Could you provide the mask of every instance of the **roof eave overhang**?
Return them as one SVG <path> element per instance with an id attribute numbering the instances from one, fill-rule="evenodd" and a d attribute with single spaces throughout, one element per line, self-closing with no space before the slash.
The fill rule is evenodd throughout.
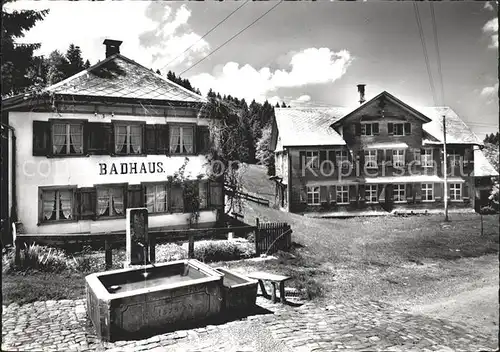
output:
<path id="1" fill-rule="evenodd" d="M 400 100 L 389 93 L 384 91 L 379 94 L 370 100 L 362 104 L 355 109 L 339 119 L 330 125 L 333 128 L 340 126 L 342 121 L 358 112 L 362 109 L 378 99 L 383 96 L 397 105 L 398 105 L 411 113 L 421 120 L 425 123 L 431 122 L 432 120 L 417 110 L 408 105 Z"/>
<path id="2" fill-rule="evenodd" d="M 166 107 L 170 107 L 174 106 L 179 107 L 199 107 L 206 102 L 196 102 L 177 100 L 146 99 L 98 96 L 78 95 L 60 94 L 56 94 L 52 97 L 48 96 L 48 94 L 44 94 L 41 96 L 19 96 L 6 99 L 2 102 L 2 109 L 9 111 L 25 107 L 33 107 L 55 103 L 99 103 L 114 104 L 118 103 L 129 104 L 165 105 Z"/>

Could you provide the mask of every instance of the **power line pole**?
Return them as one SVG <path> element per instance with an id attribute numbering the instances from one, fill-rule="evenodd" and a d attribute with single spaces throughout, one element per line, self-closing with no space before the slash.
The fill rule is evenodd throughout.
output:
<path id="1" fill-rule="evenodd" d="M 444 166 L 443 165 L 444 171 L 444 199 L 445 221 L 449 221 L 448 212 L 448 203 L 447 172 L 447 158 L 446 137 L 446 118 L 444 114 L 443 116 L 443 140 Z"/>

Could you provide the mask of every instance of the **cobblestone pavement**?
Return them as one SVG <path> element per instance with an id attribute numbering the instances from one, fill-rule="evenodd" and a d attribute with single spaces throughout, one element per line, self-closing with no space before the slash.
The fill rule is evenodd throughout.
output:
<path id="1" fill-rule="evenodd" d="M 120 341 L 113 343 L 103 343 L 97 340 L 90 322 L 86 317 L 85 300 L 69 300 L 36 302 L 20 306 L 16 304 L 2 307 L 2 351 L 27 350 L 96 351 L 248 351 L 339 351 L 354 350 L 377 351 L 488 351 L 498 349 L 498 341 L 493 341 L 486 335 L 469 327 L 443 320 L 408 314 L 382 303 L 369 301 L 321 307 L 313 303 L 307 303 L 299 307 L 271 303 L 259 296 L 257 303 L 263 308 L 270 310 L 270 314 L 255 315 L 239 320 L 219 325 L 209 325 L 201 328 L 172 332 L 137 341 Z"/>

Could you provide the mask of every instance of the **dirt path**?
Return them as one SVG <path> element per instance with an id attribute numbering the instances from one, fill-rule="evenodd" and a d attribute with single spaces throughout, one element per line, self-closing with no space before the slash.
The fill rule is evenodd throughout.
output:
<path id="1" fill-rule="evenodd" d="M 457 294 L 430 304 L 414 306 L 409 313 L 420 314 L 432 317 L 446 319 L 469 325 L 474 325 L 479 327 L 486 333 L 491 333 L 494 337 L 498 336 L 499 308 L 498 304 L 499 296 L 499 289 L 498 285 L 490 285 Z"/>

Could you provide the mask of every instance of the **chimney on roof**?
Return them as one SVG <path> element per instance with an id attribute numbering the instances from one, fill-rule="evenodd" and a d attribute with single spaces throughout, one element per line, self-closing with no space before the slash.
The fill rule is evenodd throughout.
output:
<path id="1" fill-rule="evenodd" d="M 115 54 L 119 54 L 120 52 L 119 48 L 122 43 L 122 41 L 107 39 L 105 39 L 103 43 L 106 47 L 106 58 Z"/>
<path id="2" fill-rule="evenodd" d="M 362 104 L 366 101 L 365 98 L 365 84 L 358 84 L 357 86 L 359 95 L 360 97 L 359 103 Z"/>

